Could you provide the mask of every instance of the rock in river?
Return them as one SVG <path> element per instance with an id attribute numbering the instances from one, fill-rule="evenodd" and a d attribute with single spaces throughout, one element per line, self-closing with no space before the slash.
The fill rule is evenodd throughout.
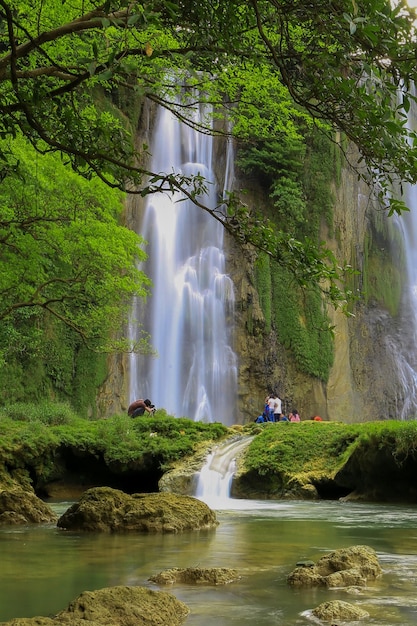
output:
<path id="1" fill-rule="evenodd" d="M 10 490 L 2 490 L 0 493 L 0 525 L 12 525 L 34 523 L 47 523 L 56 521 L 57 517 L 50 507 L 36 496 L 34 493 L 18 488 L 14 488 Z"/>
<path id="2" fill-rule="evenodd" d="M 154 591 L 141 587 L 116 586 L 91 592 L 85 591 L 69 604 L 68 608 L 52 618 L 47 617 L 17 618 L 10 621 L 1 623 L 0 626 L 159 626 L 163 625 L 178 626 L 182 625 L 189 612 L 188 607 L 172 595 L 161 591 Z"/>
<path id="3" fill-rule="evenodd" d="M 374 550 L 367 546 L 359 545 L 333 551 L 322 557 L 313 565 L 308 560 L 308 566 L 302 564 L 297 566 L 289 575 L 287 579 L 289 584 L 300 587 L 325 586 L 330 588 L 339 587 L 345 587 L 353 585 L 360 586 L 365 586 L 368 580 L 374 580 L 383 573 Z"/>
<path id="4" fill-rule="evenodd" d="M 161 533 L 175 533 L 183 531 L 215 528 L 218 524 L 215 513 L 204 503 L 193 497 L 167 493 L 135 494 L 129 495 L 121 491 L 106 487 L 98 487 L 87 490 L 77 503 L 73 504 L 59 519 L 57 524 L 59 528 L 70 530 L 79 530 L 99 532 L 138 532 Z"/>

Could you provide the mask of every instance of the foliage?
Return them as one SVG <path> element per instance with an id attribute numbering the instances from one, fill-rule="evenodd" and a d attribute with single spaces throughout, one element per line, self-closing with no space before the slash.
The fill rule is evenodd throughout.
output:
<path id="1" fill-rule="evenodd" d="M 79 418 L 68 405 L 56 403 L 44 403 L 39 405 L 18 404 L 0 409 L 0 462 L 9 462 L 13 468 L 17 464 L 22 468 L 36 461 L 36 465 L 48 461 L 50 467 L 50 461 L 58 447 L 68 446 L 95 456 L 102 456 L 107 464 L 117 462 L 125 464 L 134 461 L 140 466 L 153 459 L 153 465 L 166 465 L 178 459 L 193 453 L 198 445 L 202 442 L 221 439 L 228 433 L 228 428 L 220 423 L 207 424 L 192 421 L 186 418 L 173 418 L 158 410 L 154 417 L 147 417 L 132 419 L 125 415 L 116 415 L 109 419 L 93 421 Z"/>
<path id="2" fill-rule="evenodd" d="M 28 351 L 33 355 L 45 349 L 45 337 L 39 328 L 53 328 L 52 318 L 64 323 L 77 334 L 90 348 L 104 350 L 110 348 L 110 333 L 126 320 L 132 295 L 144 295 L 148 281 L 135 263 L 145 257 L 138 245 L 142 241 L 136 234 L 120 226 L 118 222 L 122 208 L 120 193 L 109 190 L 98 181 L 87 182 L 70 171 L 53 155 L 39 156 L 22 136 L 12 142 L 16 167 L 4 179 L 0 187 L 1 220 L 0 225 L 0 260 L 2 268 L 0 283 L 1 302 L 0 317 L 3 322 L 0 338 L 1 353 L 5 362 L 18 353 Z"/>
<path id="3" fill-rule="evenodd" d="M 255 471 L 260 475 L 266 475 L 276 473 L 298 474 L 304 472 L 312 471 L 319 472 L 325 470 L 329 475 L 341 466 L 350 454 L 362 431 L 366 431 L 368 424 L 355 424 L 350 425 L 338 423 L 318 423 L 310 421 L 304 421 L 298 424 L 294 424 L 289 422 L 267 428 L 251 443 L 245 457 L 245 467 L 250 471 Z"/>
<path id="4" fill-rule="evenodd" d="M 67 404 L 44 401 L 40 403 L 23 402 L 11 404 L 0 408 L 0 420 L 7 419 L 17 421 L 33 423 L 37 422 L 51 426 L 67 424 L 71 424 L 77 419 L 77 415 L 71 407 Z"/>
<path id="5" fill-rule="evenodd" d="M 141 194 L 181 189 L 204 210 L 208 210 L 237 238 L 259 247 L 285 267 L 294 269 L 294 275 L 301 285 L 314 283 L 324 285 L 327 296 L 336 304 L 347 298 L 339 286 L 344 273 L 328 250 L 277 232 L 268 222 L 259 220 L 254 207 L 246 208 L 231 195 L 226 217 L 222 205 L 213 210 L 204 205 L 204 182 L 200 175 L 190 179 L 177 172 L 148 172 L 146 168 L 147 146 L 137 148 L 122 118 L 109 108 L 97 106 L 100 91 L 118 100 L 121 89 L 169 107 L 179 119 L 196 126 L 192 108 L 202 100 L 211 104 L 216 119 L 221 111 L 227 111 L 237 136 L 247 140 L 253 124 L 253 135 L 260 141 L 288 136 L 296 138 L 298 122 L 324 121 L 330 135 L 339 130 L 356 143 L 368 167 L 360 174 L 375 182 L 390 212 L 401 212 L 405 205 L 384 193 L 394 180 L 417 182 L 416 135 L 405 119 L 415 96 L 411 87 L 415 80 L 415 16 L 403 0 L 393 5 L 387 0 L 365 0 L 360 4 L 347 0 L 329 5 L 328 1 L 279 3 L 274 0 L 205 0 L 196 4 L 190 0 L 128 2 L 124 0 L 100 3 L 90 0 L 57 3 L 52 0 L 0 0 L 0 137 L 15 136 L 19 129 L 41 152 L 58 151 L 75 171 L 90 179 L 95 174 L 111 186 Z M 276 203 L 282 213 L 295 199 L 287 193 L 297 182 L 290 178 L 277 183 Z M 13 148 L 1 147 L 1 178 L 9 174 L 14 167 Z M 209 119 L 201 130 L 211 133 Z"/>
<path id="6" fill-rule="evenodd" d="M 313 472 L 318 476 L 322 471 L 329 477 L 342 468 L 353 454 L 365 458 L 370 455 L 370 450 L 386 450 L 395 460 L 398 467 L 410 456 L 417 459 L 417 425 L 415 421 L 406 422 L 393 420 L 351 424 L 304 421 L 298 424 L 285 423 L 267 426 L 251 443 L 245 456 L 245 469 L 263 476 L 272 476 L 277 474 L 287 476 Z"/>
<path id="7" fill-rule="evenodd" d="M 258 182 L 267 186 L 272 200 L 280 194 L 281 200 L 291 196 L 291 202 L 284 200 L 281 207 L 275 201 L 275 210 L 270 219 L 282 230 L 298 238 L 307 237 L 317 241 L 322 218 L 327 218 L 327 223 L 331 224 L 333 198 L 332 189 L 335 179 L 333 146 L 325 136 L 313 129 L 293 140 L 285 142 L 265 141 L 263 145 L 241 150 L 240 165 L 249 173 L 256 175 Z M 300 290 L 291 270 L 281 267 L 262 252 L 255 263 L 255 279 L 261 305 L 265 318 L 265 332 L 269 332 L 273 323 L 282 344 L 291 351 L 298 369 L 326 381 L 333 361 L 333 349 L 328 317 L 318 290 L 310 289 Z"/>

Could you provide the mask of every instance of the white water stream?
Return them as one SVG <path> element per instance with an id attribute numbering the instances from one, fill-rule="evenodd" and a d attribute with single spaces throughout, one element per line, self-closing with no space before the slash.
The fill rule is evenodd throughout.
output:
<path id="1" fill-rule="evenodd" d="M 417 186 L 408 186 L 406 190 L 406 202 L 410 209 L 410 213 L 405 213 L 394 221 L 401 232 L 404 244 L 407 279 L 402 301 L 397 341 L 401 350 L 396 349 L 396 360 L 400 385 L 399 394 L 399 414 L 402 419 L 417 418 Z"/>
<path id="2" fill-rule="evenodd" d="M 150 334 L 152 344 L 158 353 L 156 358 L 132 355 L 130 365 L 130 399 L 149 397 L 155 405 L 178 417 L 185 416 L 197 421 L 212 422 L 217 421 L 230 425 L 236 422 L 237 360 L 232 346 L 234 296 L 233 284 L 226 272 L 222 225 L 208 214 L 180 195 L 153 194 L 147 202 L 141 232 L 148 244 L 146 248 L 149 259 L 143 268 L 153 281 L 152 294 L 145 306 L 140 302 L 135 303 L 131 320 L 139 320 Z M 167 109 L 159 108 L 152 136 L 152 171 L 192 175 L 201 174 L 207 182 L 208 193 L 199 199 L 212 208 L 216 207 L 220 195 L 216 185 L 213 166 L 214 152 L 213 136 L 199 133 L 181 123 Z M 230 189 L 233 173 L 233 153 L 230 145 L 225 160 L 225 189 Z M 201 106 L 195 111 L 196 121 L 204 121 L 208 110 Z M 130 329 L 130 336 L 135 337 L 135 327 Z"/>
<path id="3" fill-rule="evenodd" d="M 229 502 L 233 477 L 236 470 L 236 459 L 246 448 L 250 444 L 254 437 L 246 436 L 226 442 L 215 447 L 213 451 L 208 455 L 206 462 L 200 472 L 196 490 L 196 497 L 202 500 L 212 508 L 227 508 L 231 506 Z"/>

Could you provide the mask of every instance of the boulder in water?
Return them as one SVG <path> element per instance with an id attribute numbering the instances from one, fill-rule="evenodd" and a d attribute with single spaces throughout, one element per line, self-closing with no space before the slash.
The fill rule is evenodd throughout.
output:
<path id="1" fill-rule="evenodd" d="M 312 610 L 314 616 L 321 620 L 329 622 L 333 622 L 333 620 L 354 621 L 369 617 L 369 613 L 366 611 L 349 603 L 338 600 L 323 602 L 322 604 Z"/>
<path id="2" fill-rule="evenodd" d="M 91 592 L 85 591 L 69 604 L 68 608 L 58 614 L 53 618 L 42 617 L 26 618 L 18 618 L 1 624 L 1 626 L 138 626 L 161 626 L 162 624 L 172 626 L 180 626 L 189 613 L 188 607 L 172 595 L 161 591 L 154 591 L 141 587 L 116 586 Z"/>
<path id="3" fill-rule="evenodd" d="M 171 568 L 149 578 L 150 581 L 162 585 L 172 584 L 176 583 L 195 584 L 220 585 L 228 584 L 241 578 L 236 569 L 224 568 L 188 568 L 184 569 L 176 568 Z"/>
<path id="4" fill-rule="evenodd" d="M 87 490 L 77 503 L 73 504 L 59 519 L 57 525 L 61 528 L 71 530 L 79 530 L 99 532 L 144 532 L 175 533 L 183 531 L 215 528 L 218 524 L 215 513 L 204 503 L 194 497 L 165 493 L 138 494 L 128 495 L 121 491 L 106 487 L 100 487 Z"/>
<path id="5" fill-rule="evenodd" d="M 312 567 L 309 563 L 308 568 L 304 565 L 298 566 L 290 573 L 287 579 L 288 583 L 294 586 L 323 586 L 332 587 L 365 586 L 368 580 L 374 580 L 383 573 L 374 550 L 368 546 L 358 545 L 333 551 L 319 559 Z"/>
<path id="6" fill-rule="evenodd" d="M 10 490 L 2 490 L 0 493 L 0 525 L 19 525 L 33 523 L 47 523 L 56 521 L 57 517 L 50 507 L 36 496 L 34 493 L 20 488 L 14 488 Z"/>

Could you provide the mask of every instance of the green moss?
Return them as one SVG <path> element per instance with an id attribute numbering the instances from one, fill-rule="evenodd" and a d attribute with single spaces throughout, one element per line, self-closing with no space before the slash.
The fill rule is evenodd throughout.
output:
<path id="1" fill-rule="evenodd" d="M 303 477 L 308 479 L 323 477 L 332 478 L 354 457 L 361 460 L 362 472 L 372 471 L 370 465 L 379 451 L 383 451 L 387 458 L 392 458 L 396 467 L 400 468 L 409 458 L 417 459 L 417 421 L 409 422 L 390 420 L 355 424 L 302 422 L 298 424 L 285 423 L 265 428 L 261 434 L 256 437 L 250 445 L 245 456 L 245 470 L 250 475 L 256 475 L 264 477 L 274 477 L 275 482 L 279 479 L 282 487 L 294 480 L 303 483 Z"/>
<path id="2" fill-rule="evenodd" d="M 321 220 L 325 220 L 331 232 L 333 227 L 333 206 L 334 202 L 333 189 L 333 184 L 337 178 L 337 173 L 335 157 L 335 144 L 323 133 L 314 128 L 310 135 L 306 136 L 307 150 L 304 165 L 304 174 L 303 187 L 306 198 L 307 215 L 305 223 L 301 233 L 307 235 L 312 238 L 317 237 L 319 233 Z"/>
<path id="3" fill-rule="evenodd" d="M 95 353 L 81 345 L 75 356 L 74 363 L 74 375 L 72 381 L 72 394 L 71 392 L 72 403 L 77 412 L 84 417 L 89 416 L 93 418 L 97 418 L 96 398 L 98 389 L 105 380 L 107 373 L 107 366 L 106 355 Z"/>
<path id="4" fill-rule="evenodd" d="M 341 168 L 341 156 L 335 158 L 336 144 L 316 129 L 305 131 L 303 147 L 299 139 L 288 141 L 291 157 L 286 163 L 281 146 L 273 142 L 267 142 L 245 154 L 241 151 L 240 161 L 250 173 L 256 173 L 261 176 L 260 180 L 269 187 L 271 203 L 265 211 L 269 219 L 276 224 L 277 229 L 293 233 L 296 238 L 301 239 L 305 237 L 318 241 L 321 222 L 325 220 L 331 231 L 333 219 L 333 189 L 337 175 L 337 167 Z M 281 344 L 288 349 L 298 370 L 327 381 L 333 361 L 333 337 L 329 330 L 330 324 L 319 290 L 303 291 L 291 278 L 290 272 L 273 261 L 265 254 L 259 254 L 254 268 L 255 284 L 265 321 L 264 333 L 268 335 L 274 329 Z M 294 195 L 294 185 L 298 185 L 302 193 Z M 253 333 L 253 325 L 248 321 L 248 332 Z M 279 181 L 280 202 L 276 201 Z M 292 196 L 292 202 L 283 201 L 288 196 Z M 302 196 L 304 201 L 293 201 Z"/>
<path id="5" fill-rule="evenodd" d="M 312 291 L 304 292 L 291 280 L 291 276 L 276 265 L 272 276 L 274 321 L 278 337 L 283 346 L 292 352 L 293 358 L 298 370 L 326 381 L 329 375 L 334 356 L 333 345 L 333 337 L 329 329 L 328 317 L 319 291 Z"/>
<path id="6" fill-rule="evenodd" d="M 265 318 L 265 332 L 268 333 L 271 331 L 271 299 L 272 293 L 271 274 L 269 256 L 264 253 L 260 253 L 255 263 L 255 283 L 259 298 L 260 305 Z"/>
<path id="7" fill-rule="evenodd" d="M 362 290 L 365 303 L 368 304 L 373 301 L 386 308 L 393 317 L 397 315 L 400 307 L 406 273 L 403 243 L 401 235 L 380 213 L 376 212 L 373 228 L 369 229 L 365 238 L 364 253 L 364 260 L 362 272 Z"/>
<path id="8" fill-rule="evenodd" d="M 67 404 L 45 403 L 38 405 L 19 403 L 0 410 L 0 476 L 23 468 L 32 475 L 46 483 L 51 476 L 56 480 L 57 468 L 54 464 L 59 448 L 67 447 L 91 454 L 97 458 L 102 457 L 108 466 L 114 463 L 127 464 L 134 462 L 136 466 L 167 467 L 171 463 L 196 451 L 201 443 L 221 439 L 230 431 L 221 423 L 206 424 L 183 418 L 174 418 L 169 416 L 162 410 L 158 411 L 153 418 L 144 417 L 133 420 L 125 415 L 116 415 L 109 419 L 92 421 L 80 418 Z"/>

